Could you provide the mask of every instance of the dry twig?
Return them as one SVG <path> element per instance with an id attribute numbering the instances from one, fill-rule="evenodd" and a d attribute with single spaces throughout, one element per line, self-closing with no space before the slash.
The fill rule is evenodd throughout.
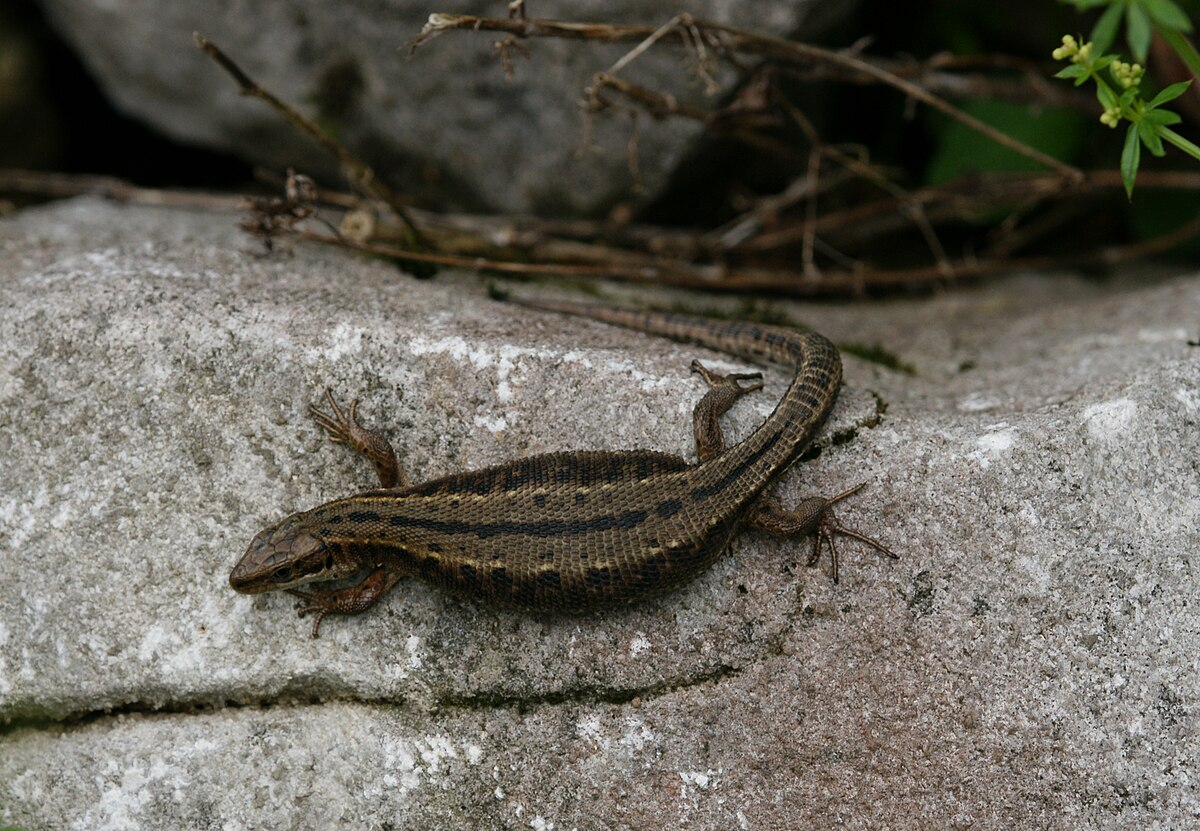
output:
<path id="1" fill-rule="evenodd" d="M 460 253 L 422 253 L 398 246 L 295 228 L 294 237 L 401 260 L 518 275 L 539 274 L 615 279 L 716 291 L 762 291 L 790 296 L 823 296 L 858 294 L 867 289 L 932 286 L 946 281 L 946 271 L 939 266 L 902 269 L 874 269 L 864 266 L 822 271 L 819 281 L 803 271 L 752 263 L 736 266 L 695 262 L 707 252 L 698 234 L 633 224 L 616 229 L 585 220 L 553 221 L 531 218 L 433 214 L 417 211 L 418 218 L 440 250 Z M 105 178 L 0 170 L 0 192 L 16 192 L 57 197 L 97 192 L 122 201 L 233 212 L 243 204 L 241 198 L 134 187 L 119 181 Z M 950 272 L 958 279 L 1017 270 L 1110 265 L 1167 251 L 1200 233 L 1200 221 L 1194 221 L 1153 239 L 1127 245 L 1051 257 L 962 259 L 949 262 Z M 999 192 L 1046 189 L 1047 193 L 1061 194 L 1061 179 L 1053 174 L 1026 174 L 1018 177 L 996 175 L 943 188 L 947 200 L 954 189 L 968 194 L 993 187 Z M 1200 174 L 1142 173 L 1141 187 L 1200 189 Z M 1100 171 L 1088 173 L 1077 192 L 1123 190 L 1118 172 Z M 376 237 L 406 239 L 406 231 L 381 224 L 375 228 Z M 818 230 L 832 217 L 847 225 L 862 225 L 862 215 L 852 221 L 844 211 L 817 220 Z M 320 201 L 350 206 L 356 201 L 339 194 L 319 193 Z M 881 206 L 893 200 L 882 200 L 873 207 L 881 214 L 896 214 L 894 203 L 889 211 Z M 590 241 L 612 235 L 622 247 Z M 920 192 L 904 198 L 923 198 Z"/>
<path id="2" fill-rule="evenodd" d="M 256 82 L 235 62 L 215 44 L 197 31 L 193 36 L 197 46 L 227 72 L 237 84 L 241 94 L 257 98 L 278 112 L 300 131 L 314 140 L 341 161 L 353 186 L 387 204 L 408 228 L 415 242 L 426 244 L 399 196 L 375 175 L 373 168 L 348 150 L 305 116 Z"/>
<path id="3" fill-rule="evenodd" d="M 504 55 L 526 37 L 555 37 L 636 44 L 607 70 L 596 74 L 587 94 L 594 107 L 609 105 L 609 92 L 657 116 L 685 117 L 793 159 L 807 157 L 806 173 L 775 195 L 761 198 L 736 219 L 714 230 L 668 230 L 635 223 L 440 214 L 406 208 L 365 163 L 292 108 L 253 81 L 217 47 L 197 34 L 197 44 L 232 76 L 243 93 L 261 99 L 341 160 L 355 188 L 392 208 L 399 220 L 374 215 L 373 204 L 344 194 L 319 192 L 309 179 L 290 175 L 285 196 L 256 200 L 248 229 L 269 243 L 282 235 L 350 248 L 407 262 L 459 267 L 497 273 L 608 277 L 636 282 L 725 291 L 762 291 L 797 296 L 859 293 L 868 288 L 930 286 L 954 279 L 1017 269 L 1111 263 L 1162 251 L 1197 234 L 1196 222 L 1149 241 L 1080 255 L 1013 259 L 1008 255 L 1059 224 L 1074 206 L 1065 202 L 1024 222 L 1032 207 L 1089 192 L 1122 190 L 1118 172 L 1083 172 L 1050 159 L 972 120 L 931 91 L 949 87 L 953 60 L 937 59 L 914 65 L 865 58 L 855 51 L 834 52 L 679 15 L 658 28 L 525 19 L 524 3 L 514 0 L 509 20 L 434 14 L 417 42 L 451 29 L 486 29 L 505 33 Z M 824 143 L 802 112 L 780 95 L 773 78 L 779 71 L 888 84 L 1052 168 L 1053 173 L 984 175 L 910 192 L 896 185 L 891 174 L 861 156 Z M 704 78 L 712 61 L 756 57 L 786 66 L 753 75 L 733 100 L 717 111 L 695 106 L 627 81 L 618 74 L 652 47 L 669 43 L 689 50 Z M 126 201 L 232 209 L 233 199 L 139 188 L 113 180 L 0 171 L 0 190 L 61 195 L 93 191 Z M 855 248 L 907 223 L 915 224 L 936 261 L 931 267 L 879 270 L 854 258 Z M 993 232 L 986 258 L 951 258 L 935 232 L 935 223 L 960 220 L 1002 204 L 1022 206 Z M 854 177 L 884 191 L 888 196 L 819 213 L 816 207 L 836 204 L 841 194 L 834 191 Z M 314 216 L 318 200 L 348 208 L 339 234 L 305 230 L 301 223 Z M 1142 171 L 1138 186 L 1200 190 L 1200 173 Z M 809 140 L 800 150 L 762 129 L 782 126 L 786 115 Z M 411 250 L 418 233 L 426 251 Z"/>
<path id="4" fill-rule="evenodd" d="M 1001 132 L 958 108 L 921 86 L 848 52 L 841 52 L 765 35 L 681 14 L 662 27 L 626 26 L 596 23 L 572 23 L 548 20 L 520 20 L 434 13 L 412 44 L 414 48 L 442 33 L 455 30 L 501 31 L 520 38 L 543 37 L 590 40 L 604 42 L 662 42 L 694 48 L 697 43 L 706 44 L 718 55 L 745 54 L 789 64 L 830 64 L 888 85 L 964 124 L 1004 146 L 1076 181 L 1082 172 Z"/>

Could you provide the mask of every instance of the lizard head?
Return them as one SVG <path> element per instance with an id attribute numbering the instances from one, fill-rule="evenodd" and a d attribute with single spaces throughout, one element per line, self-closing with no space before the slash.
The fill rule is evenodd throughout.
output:
<path id="1" fill-rule="evenodd" d="M 229 583 L 238 592 L 252 594 L 291 588 L 305 583 L 340 579 L 353 575 L 358 569 L 358 565 L 339 555 L 337 548 L 328 545 L 312 532 L 302 513 L 289 517 L 259 533 L 230 574 Z"/>

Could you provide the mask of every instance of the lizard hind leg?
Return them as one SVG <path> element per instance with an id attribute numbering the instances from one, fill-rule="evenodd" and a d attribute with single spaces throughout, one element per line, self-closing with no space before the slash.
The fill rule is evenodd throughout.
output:
<path id="1" fill-rule="evenodd" d="M 822 544 L 829 549 L 831 561 L 832 581 L 836 584 L 839 579 L 839 557 L 835 539 L 837 535 L 849 536 L 873 548 L 879 553 L 892 559 L 900 559 L 897 555 L 880 542 L 866 535 L 842 525 L 832 510 L 832 506 L 862 489 L 866 483 L 861 483 L 831 498 L 813 497 L 802 500 L 793 510 L 787 510 L 776 500 L 764 497 L 760 499 L 749 519 L 751 526 L 779 535 L 794 536 L 813 533 L 814 537 L 812 552 L 805 565 L 812 566 L 819 562 Z"/>
<path id="2" fill-rule="evenodd" d="M 716 457 L 725 449 L 725 439 L 718 420 L 742 395 L 762 389 L 762 373 L 735 373 L 724 375 L 712 372 L 698 360 L 693 360 L 691 370 L 701 375 L 710 388 L 693 410 L 694 434 L 699 461 L 704 462 Z M 756 381 L 743 387 L 741 381 Z"/>

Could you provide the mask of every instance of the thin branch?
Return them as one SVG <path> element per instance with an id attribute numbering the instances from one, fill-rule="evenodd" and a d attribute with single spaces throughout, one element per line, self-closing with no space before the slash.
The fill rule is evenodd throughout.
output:
<path id="1" fill-rule="evenodd" d="M 592 23 L 572 23 L 561 21 L 530 19 L 508 20 L 475 16 L 443 13 L 432 13 L 420 33 L 409 44 L 413 49 L 450 30 L 499 31 L 519 38 L 544 37 L 564 39 L 587 40 L 613 43 L 645 40 L 655 32 L 654 28 L 637 25 L 623 25 Z M 679 39 L 678 33 L 673 33 L 671 39 Z"/>
<path id="2" fill-rule="evenodd" d="M 549 37 L 613 42 L 640 41 L 652 36 L 659 42 L 691 47 L 694 37 L 688 30 L 698 32 L 707 40 L 718 44 L 722 53 L 738 52 L 787 63 L 829 63 L 859 73 L 896 89 L 962 123 L 1002 145 L 1072 179 L 1082 178 L 1081 171 L 1001 132 L 958 108 L 919 85 L 854 55 L 765 35 L 681 14 L 670 22 L 680 24 L 664 32 L 644 26 L 619 26 L 591 23 L 569 23 L 547 20 L 517 20 L 437 13 L 432 15 L 413 43 L 414 48 L 435 36 L 451 30 L 474 30 L 501 31 L 517 37 Z"/>
<path id="3" fill-rule="evenodd" d="M 1045 77 L 1054 71 L 1039 75 L 1025 68 L 1023 78 L 997 77 L 976 72 L 946 71 L 950 63 L 936 56 L 925 61 L 901 60 L 872 55 L 861 59 L 900 78 L 909 79 L 933 93 L 952 98 L 988 99 L 1064 109 L 1093 115 L 1098 108 L 1095 96 L 1071 87 L 1049 83 Z M 782 70 L 791 77 L 807 82 L 824 81 L 862 85 L 878 83 L 876 79 L 845 67 L 830 65 L 813 65 Z"/>
<path id="4" fill-rule="evenodd" d="M 804 273 L 784 269 L 734 268 L 663 262 L 642 267 L 595 266 L 561 263 L 526 263 L 475 257 L 461 257 L 412 251 L 391 246 L 352 241 L 336 236 L 303 231 L 298 234 L 300 238 L 408 261 L 431 263 L 498 273 L 593 277 L 724 292 L 768 292 L 797 297 L 860 294 L 867 288 L 928 287 L 945 282 L 947 275 L 940 267 L 826 272 L 816 279 Z M 1195 220 L 1161 236 L 1129 245 L 1097 249 L 1090 253 L 1016 259 L 966 260 L 951 263 L 954 278 L 973 277 L 1013 271 L 1114 264 L 1167 251 L 1200 234 L 1200 220 Z"/>
<path id="5" fill-rule="evenodd" d="M 866 239 L 895 228 L 907 220 L 902 213 L 908 205 L 916 204 L 923 207 L 930 221 L 966 218 L 1001 205 L 1030 200 L 1045 200 L 1105 191 L 1115 191 L 1122 187 L 1119 171 L 1096 170 L 1085 172 L 1083 180 L 1069 181 L 1055 174 L 1035 173 L 1008 173 L 961 177 L 945 184 L 824 214 L 817 222 L 818 231 L 827 234 L 837 231 L 848 233 L 855 239 Z M 799 244 L 803 237 L 802 222 L 785 222 L 740 244 L 738 249 L 746 254 L 761 253 Z M 1141 171 L 1138 183 L 1140 189 L 1165 189 L 1200 190 L 1200 173 L 1189 171 Z"/>
<path id="6" fill-rule="evenodd" d="M 953 276 L 948 257 L 921 203 L 875 168 L 835 148 L 824 144 L 814 126 L 801 110 L 785 99 L 781 98 L 782 107 L 807 136 L 810 142 L 826 157 L 891 195 L 900 202 L 899 212 L 911 220 L 921 233 L 938 266 L 947 277 Z M 808 216 L 803 221 L 804 230 L 802 238 L 805 251 L 811 251 L 811 240 L 816 236 L 817 216 Z"/>
<path id="7" fill-rule="evenodd" d="M 589 101 L 594 99 L 602 89 L 611 89 L 621 94 L 627 98 L 644 106 L 656 117 L 675 115 L 703 122 L 708 120 L 716 111 L 697 106 L 682 103 L 673 96 L 656 92 L 608 73 L 598 73 L 594 76 L 592 86 L 587 89 L 586 94 Z"/>
<path id="8" fill-rule="evenodd" d="M 237 212 L 243 205 L 245 200 L 242 196 L 139 187 L 123 180 L 107 176 L 62 173 L 0 168 L 0 192 L 17 193 L 41 197 L 62 198 L 86 195 L 94 195 L 122 202 L 146 205 L 157 205 L 217 211 Z"/>
<path id="9" fill-rule="evenodd" d="M 613 227 L 583 220 L 553 221 L 532 218 L 433 214 L 417 212 L 423 225 L 442 251 L 458 251 L 454 254 L 411 251 L 402 247 L 301 230 L 293 231 L 295 237 L 398 259 L 509 274 L 545 274 L 618 279 L 639 283 L 679 286 L 712 291 L 763 291 L 793 296 L 855 295 L 874 288 L 929 287 L 946 281 L 946 271 L 938 266 L 903 269 L 873 269 L 853 264 L 816 237 L 813 245 L 835 261 L 851 264 L 840 270 L 825 270 L 818 278 L 808 271 L 758 265 L 699 264 L 693 260 L 706 252 L 701 235 L 640 225 Z M 111 178 L 0 170 L 0 192 L 17 192 L 45 196 L 69 196 L 94 192 L 126 202 L 234 212 L 244 206 L 240 197 L 139 188 Z M 951 206 L 968 194 L 979 204 L 979 195 L 1000 201 L 1022 193 L 1038 200 L 1090 191 L 1123 191 L 1118 171 L 1094 171 L 1078 186 L 1065 187 L 1062 178 L 1052 174 L 995 175 L 960 181 L 951 186 L 904 196 L 926 205 L 927 198 Z M 974 277 L 1008 271 L 1112 264 L 1165 251 L 1200 234 L 1199 220 L 1156 238 L 1127 245 L 1053 257 L 964 259 L 948 262 L 954 278 Z M 1200 190 L 1200 173 L 1147 171 L 1139 179 L 1139 187 Z M 824 226 L 857 228 L 867 224 L 861 211 L 853 220 L 848 210 L 816 220 L 817 231 L 828 233 Z M 380 223 L 374 229 L 375 239 L 389 235 L 406 240 L 406 230 Z M 874 211 L 893 215 L 904 200 L 886 200 L 867 206 Z M 352 204 L 337 194 L 321 193 L 321 202 Z M 609 239 L 626 247 L 590 242 L 584 240 Z"/>
<path id="10" fill-rule="evenodd" d="M 783 191 L 756 199 L 750 208 L 721 226 L 703 234 L 700 238 L 706 251 L 725 253 L 735 249 L 745 240 L 760 232 L 763 228 L 776 221 L 779 214 L 796 203 L 809 198 L 811 194 L 827 192 L 856 178 L 853 174 L 844 170 L 823 176 L 817 183 L 806 177 L 796 177 Z"/>
<path id="11" fill-rule="evenodd" d="M 685 15 L 677 15 L 650 33 L 635 47 L 620 58 L 603 74 L 615 75 L 647 51 L 658 41 L 674 30 L 685 20 Z"/>
<path id="12" fill-rule="evenodd" d="M 814 187 L 805 199 L 805 212 L 803 222 L 805 229 L 803 237 L 802 254 L 803 271 L 807 274 L 814 276 L 819 276 L 820 272 L 816 262 L 815 255 L 816 234 L 815 223 L 817 216 L 817 188 Z M 821 154 L 819 144 L 814 144 L 810 150 L 806 178 L 815 183 L 819 183 Z"/>
<path id="13" fill-rule="evenodd" d="M 298 238 L 356 250 L 409 262 L 415 262 L 493 272 L 520 274 L 545 274 L 563 276 L 582 276 L 611 277 L 637 282 L 656 282 L 657 275 L 654 267 L 623 266 L 612 263 L 593 265 L 566 262 L 546 263 L 496 259 L 482 256 L 467 256 L 413 251 L 393 246 L 304 230 L 296 232 Z"/>
<path id="14" fill-rule="evenodd" d="M 235 62 L 214 43 L 198 32 L 193 34 L 196 45 L 231 76 L 238 85 L 240 93 L 261 100 L 285 118 L 295 127 L 337 158 L 349 172 L 352 183 L 372 196 L 389 205 L 408 228 L 414 240 L 423 245 L 427 244 L 398 195 L 376 176 L 371 166 L 353 154 L 317 125 L 291 106 L 257 83 Z"/>

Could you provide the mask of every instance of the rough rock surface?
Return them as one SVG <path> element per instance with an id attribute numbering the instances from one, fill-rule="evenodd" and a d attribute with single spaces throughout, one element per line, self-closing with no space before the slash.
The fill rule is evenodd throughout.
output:
<path id="1" fill-rule="evenodd" d="M 401 584 L 372 615 L 329 620 L 315 642 L 285 596 L 236 596 L 225 578 L 253 534 L 269 521 L 370 482 L 366 466 L 326 442 L 304 413 L 325 386 L 362 398 L 363 417 L 392 435 L 416 480 L 551 449 L 641 446 L 691 456 L 689 413 L 702 387 L 686 370 L 694 348 L 487 301 L 474 277 L 450 273 L 419 283 L 381 263 L 313 247 L 269 260 L 248 255 L 231 217 L 75 201 L 0 220 L 0 719 L 0 823 L 29 828 L 825 828 L 1182 828 L 1197 823 L 1200 496 L 1200 275 L 1138 274 L 1100 285 L 1061 275 L 1018 277 L 929 299 L 843 307 L 779 303 L 773 309 L 825 332 L 849 352 L 878 345 L 914 373 L 847 355 L 847 383 L 817 457 L 784 478 L 783 500 L 870 481 L 841 518 L 891 543 L 903 557 L 894 563 L 846 542 L 841 585 L 803 564 L 809 544 L 746 533 L 714 568 L 680 591 L 642 606 L 576 620 L 536 620 L 451 599 L 414 582 Z M 753 429 L 784 388 L 784 372 L 771 371 L 765 393 L 741 400 L 726 422 L 735 437 Z"/>
<path id="2" fill-rule="evenodd" d="M 372 162 L 408 193 L 447 200 L 460 206 L 534 212 L 549 215 L 599 212 L 636 194 L 626 150 L 634 130 L 628 117 L 603 115 L 591 119 L 589 138 L 579 103 L 591 79 L 632 47 L 549 40 L 528 41 L 513 59 L 515 78 L 510 84 L 493 46 L 504 36 L 458 32 L 433 39 L 410 56 L 407 46 L 434 11 L 506 17 L 506 4 L 500 0 L 432 6 L 427 2 L 292 0 L 271 3 L 135 0 L 40 0 L 56 26 L 69 39 L 120 109 L 181 140 L 227 151 L 280 171 L 291 165 L 310 171 L 329 171 L 329 160 L 260 102 L 240 97 L 232 81 L 193 46 L 192 33 L 200 30 L 234 57 L 256 80 L 318 121 Z M 634 2 L 538 0 L 529 12 L 543 18 L 659 25 L 680 11 L 785 37 L 801 28 L 816 5 L 810 0 L 692 0 L 667 6 Z M 643 116 L 636 125 L 639 166 L 645 191 L 655 193 L 698 133 L 697 125 L 678 119 L 659 121 Z M 691 102 L 715 106 L 680 51 L 670 47 L 652 51 L 630 65 L 623 77 Z"/>

